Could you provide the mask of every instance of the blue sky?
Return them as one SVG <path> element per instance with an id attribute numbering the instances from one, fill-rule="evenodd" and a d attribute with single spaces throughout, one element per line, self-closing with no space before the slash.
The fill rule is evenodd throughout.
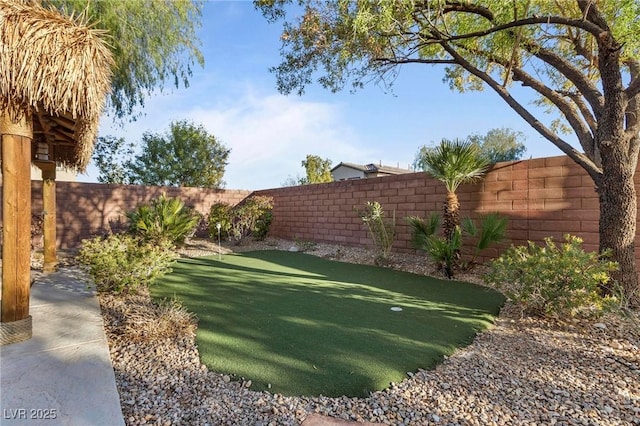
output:
<path id="1" fill-rule="evenodd" d="M 100 134 L 126 137 L 127 141 L 139 142 L 144 131 L 163 133 L 174 120 L 187 119 L 203 126 L 232 150 L 224 178 L 228 189 L 261 189 L 278 187 L 290 176 L 305 175 L 301 163 L 308 153 L 331 159 L 335 166 L 341 161 L 363 164 L 381 162 L 386 165 L 406 167 L 411 163 L 419 147 L 446 138 L 462 138 L 475 133 L 484 134 L 492 128 L 505 127 L 525 133 L 527 149 L 526 158 L 560 155 L 560 151 L 540 136 L 492 91 L 459 94 L 442 82 L 443 68 L 423 65 L 404 66 L 395 82 L 393 95 L 373 83 L 352 95 L 348 90 L 335 94 L 317 85 L 310 86 L 302 97 L 295 94 L 284 96 L 277 92 L 275 76 L 267 69 L 279 64 L 281 25 L 268 23 L 249 1 L 206 2 L 200 31 L 205 67 L 195 69 L 188 88 L 165 88 L 164 92 L 147 98 L 142 118 L 122 126 L 114 125 L 111 117 L 103 117 Z M 97 170 L 90 165 L 87 174 L 79 177 L 81 181 L 96 182 Z"/>

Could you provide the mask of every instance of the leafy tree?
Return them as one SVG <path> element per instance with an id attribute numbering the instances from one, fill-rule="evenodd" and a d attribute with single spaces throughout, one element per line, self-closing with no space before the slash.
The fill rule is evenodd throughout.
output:
<path id="1" fill-rule="evenodd" d="M 120 119 L 133 113 L 136 107 L 144 107 L 144 98 L 155 90 L 163 88 L 167 82 L 172 82 L 177 89 L 181 83 L 186 87 L 192 74 L 192 68 L 195 64 L 204 65 L 204 59 L 199 49 L 199 40 L 195 33 L 200 24 L 203 2 L 185 0 L 175 1 L 153 0 L 100 1 L 90 0 L 32 0 L 46 7 L 53 7 L 68 15 L 84 14 L 94 27 L 106 30 L 109 36 L 109 43 L 112 47 L 115 63 L 113 70 L 112 87 L 109 103 L 116 117 Z"/>
<path id="2" fill-rule="evenodd" d="M 306 171 L 306 177 L 299 180 L 299 184 L 308 184 L 332 182 L 333 178 L 331 174 L 331 167 L 332 161 L 328 159 L 323 159 L 316 155 L 307 155 L 305 160 L 302 161 L 302 165 Z"/>
<path id="3" fill-rule="evenodd" d="M 103 137 L 98 137 L 92 156 L 93 162 L 99 170 L 99 174 L 97 178 L 98 182 L 114 184 L 126 184 L 131 183 L 130 171 L 129 169 L 132 156 L 133 158 L 134 150 L 132 143 L 127 143 L 124 138 L 117 138 L 113 136 L 105 136 Z"/>
<path id="4" fill-rule="evenodd" d="M 305 13 L 294 22 L 284 22 L 282 63 L 274 68 L 280 92 L 302 92 L 317 77 L 321 85 L 335 91 L 350 83 L 357 88 L 372 80 L 386 82 L 394 78 L 402 64 L 427 64 L 444 66 L 445 79 L 452 89 L 460 91 L 491 89 L 536 130 L 584 169 L 593 180 L 600 199 L 600 251 L 610 248 L 621 269 L 612 275 L 622 286 L 632 306 L 640 307 L 640 295 L 635 258 L 637 203 L 634 179 L 640 148 L 640 37 L 640 2 L 633 0 L 607 1 L 603 0 L 529 1 L 495 0 L 486 2 L 434 0 L 417 2 L 401 1 L 374 2 L 370 1 L 300 0 Z M 558 117 L 547 124 L 518 97 L 522 91 L 513 92 L 514 83 L 519 83 L 538 98 L 538 103 Z M 287 18 L 287 8 L 294 0 L 255 0 L 268 20 L 275 21 Z M 562 136 L 567 129 L 576 136 L 581 149 L 574 148 Z"/>
<path id="5" fill-rule="evenodd" d="M 480 156 L 478 147 L 467 141 L 443 139 L 440 144 L 432 150 L 428 151 L 423 158 L 424 169 L 428 174 L 444 183 L 447 191 L 447 197 L 443 207 L 443 232 L 445 239 L 449 241 L 454 237 L 456 228 L 460 225 L 459 204 L 456 191 L 461 184 L 473 182 L 483 177 L 487 170 L 488 166 L 487 160 Z"/>
<path id="6" fill-rule="evenodd" d="M 486 159 L 489 163 L 493 164 L 498 162 L 519 160 L 526 150 L 526 146 L 521 141 L 524 137 L 524 133 L 505 128 L 496 128 L 488 131 L 486 135 L 475 134 L 468 136 L 467 140 L 478 147 L 480 156 Z M 429 152 L 435 150 L 434 146 L 422 145 L 414 157 L 413 168 L 417 170 L 424 170 L 424 165 L 423 158 Z"/>
<path id="7" fill-rule="evenodd" d="M 188 186 L 193 187 L 219 188 L 224 186 L 223 176 L 230 151 L 201 125 L 196 125 L 187 121 L 177 121 L 171 123 L 169 131 L 162 135 L 148 132 L 143 134 L 141 152 L 130 165 L 130 170 L 132 183 L 147 185 Z"/>
<path id="8" fill-rule="evenodd" d="M 524 133 L 505 128 L 495 128 L 490 130 L 483 136 L 478 134 L 470 135 L 469 140 L 478 146 L 480 151 L 480 155 L 488 160 L 491 164 L 499 162 L 519 160 L 526 151 L 526 145 L 520 140 L 524 139 Z"/>

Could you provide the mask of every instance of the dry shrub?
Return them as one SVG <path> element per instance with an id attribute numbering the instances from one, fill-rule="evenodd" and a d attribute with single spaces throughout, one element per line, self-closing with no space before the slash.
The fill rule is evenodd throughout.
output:
<path id="1" fill-rule="evenodd" d="M 117 297 L 103 294 L 103 310 L 114 319 L 110 321 L 115 327 L 115 332 L 130 341 L 135 342 L 169 339 L 177 339 L 195 334 L 197 319 L 195 315 L 187 310 L 178 299 L 166 300 L 156 303 L 146 293 L 124 297 Z"/>

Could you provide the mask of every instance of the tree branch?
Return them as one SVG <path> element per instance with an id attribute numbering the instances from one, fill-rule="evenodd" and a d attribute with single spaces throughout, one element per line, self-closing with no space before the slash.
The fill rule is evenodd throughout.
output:
<path id="1" fill-rule="evenodd" d="M 461 12 L 475 14 L 483 17 L 489 21 L 493 23 L 495 18 L 493 13 L 488 8 L 476 5 L 470 4 L 463 4 L 459 2 L 446 2 L 445 6 L 443 9 L 443 14 L 454 12 Z"/>
<path id="2" fill-rule="evenodd" d="M 590 129 L 592 134 L 596 133 L 597 126 L 597 122 L 591 111 L 585 102 L 583 97 L 578 93 L 571 91 L 558 91 L 558 93 L 571 99 L 576 105 Z"/>
<path id="3" fill-rule="evenodd" d="M 593 136 L 589 129 L 577 115 L 571 104 L 560 94 L 536 79 L 520 68 L 513 69 L 514 80 L 522 82 L 524 86 L 530 87 L 544 97 L 551 101 L 563 114 L 575 132 L 582 147 L 585 151 L 590 159 L 596 164 L 598 164 L 595 143 Z"/>
<path id="4" fill-rule="evenodd" d="M 573 147 L 550 130 L 517 101 L 511 95 L 511 94 L 489 75 L 474 66 L 455 50 L 452 46 L 445 42 L 440 45 L 451 55 L 457 63 L 470 73 L 483 81 L 490 87 L 518 114 L 543 136 L 551 142 L 578 164 L 583 167 L 596 182 L 599 181 L 602 170 L 584 154 L 577 151 Z"/>
<path id="5" fill-rule="evenodd" d="M 399 65 L 404 64 L 414 63 L 427 64 L 447 64 L 454 65 L 458 62 L 454 60 L 442 59 L 432 59 L 410 58 L 373 58 L 373 61 L 382 63 L 387 64 Z"/>
<path id="6" fill-rule="evenodd" d="M 630 60 L 626 62 L 629 67 L 631 77 L 631 81 L 625 92 L 629 100 L 630 100 L 640 93 L 640 61 L 636 60 Z"/>
<path id="7" fill-rule="evenodd" d="M 585 75 L 583 71 L 578 69 L 563 58 L 551 51 L 543 48 L 530 41 L 522 44 L 528 52 L 556 69 L 572 83 L 584 97 L 590 105 L 596 116 L 602 115 L 602 109 L 604 106 L 604 100 L 603 96 L 598 89 Z"/>
<path id="8" fill-rule="evenodd" d="M 449 42 L 481 37 L 505 30 L 524 26 L 544 24 L 550 25 L 551 24 L 562 25 L 570 27 L 578 28 L 590 33 L 598 38 L 605 30 L 590 22 L 582 20 L 578 20 L 555 16 L 540 17 L 534 16 L 535 17 L 526 18 L 495 26 L 481 31 L 477 31 L 460 35 L 442 37 L 441 39 Z"/>

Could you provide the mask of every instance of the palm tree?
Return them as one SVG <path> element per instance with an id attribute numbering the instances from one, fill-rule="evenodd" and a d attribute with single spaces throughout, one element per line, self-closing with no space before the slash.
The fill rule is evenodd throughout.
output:
<path id="1" fill-rule="evenodd" d="M 439 145 L 425 152 L 421 160 L 424 171 L 436 179 L 444 183 L 447 191 L 447 198 L 443 207 L 443 234 L 448 242 L 453 238 L 456 227 L 460 225 L 459 210 L 459 204 L 456 192 L 459 185 L 476 181 L 482 178 L 488 169 L 489 162 L 481 156 L 478 147 L 470 142 L 457 139 L 453 140 L 443 139 Z"/>

